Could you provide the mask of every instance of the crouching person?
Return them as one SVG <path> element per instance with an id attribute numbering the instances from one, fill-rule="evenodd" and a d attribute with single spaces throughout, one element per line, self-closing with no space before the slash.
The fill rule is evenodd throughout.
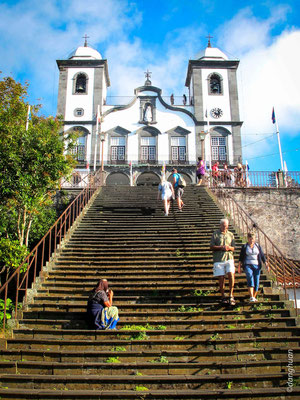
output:
<path id="1" fill-rule="evenodd" d="M 112 305 L 113 301 L 113 291 L 109 288 L 108 283 L 106 279 L 100 279 L 96 287 L 92 291 L 90 295 L 88 300 L 87 311 L 87 316 L 90 327 L 97 330 L 116 329 L 117 322 L 119 321 L 118 308 Z"/>

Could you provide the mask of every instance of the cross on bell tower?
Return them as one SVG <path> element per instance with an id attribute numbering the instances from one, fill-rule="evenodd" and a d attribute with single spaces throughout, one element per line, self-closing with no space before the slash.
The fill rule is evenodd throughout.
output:
<path id="1" fill-rule="evenodd" d="M 209 40 L 208 41 L 207 47 L 211 48 L 211 44 L 210 39 L 214 38 L 209 34 L 209 35 L 205 37 Z"/>
<path id="2" fill-rule="evenodd" d="M 84 47 L 88 47 L 88 44 L 87 39 L 91 37 L 87 36 L 87 34 L 85 34 L 82 38 L 86 39 L 85 40 L 84 45 Z"/>

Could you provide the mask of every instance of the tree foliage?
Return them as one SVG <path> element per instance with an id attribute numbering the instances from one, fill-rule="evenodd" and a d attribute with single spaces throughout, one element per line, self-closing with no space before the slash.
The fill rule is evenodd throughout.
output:
<path id="1" fill-rule="evenodd" d="M 73 158 L 65 152 L 66 139 L 71 147 L 75 138 L 71 137 L 65 138 L 62 133 L 62 124 L 58 118 L 39 116 L 40 105 L 31 106 L 31 119 L 26 131 L 26 126 L 28 107 L 28 84 L 22 85 L 9 76 L 0 80 L 0 209 L 1 214 L 6 213 L 0 224 L 0 235 L 13 240 L 17 238 L 20 246 L 24 245 L 28 246 L 31 228 L 33 223 L 39 224 L 39 220 L 44 221 L 42 215 L 49 206 L 49 197 L 58 186 L 60 178 L 69 174 L 74 166 Z M 33 231 L 39 231 L 36 225 Z"/>

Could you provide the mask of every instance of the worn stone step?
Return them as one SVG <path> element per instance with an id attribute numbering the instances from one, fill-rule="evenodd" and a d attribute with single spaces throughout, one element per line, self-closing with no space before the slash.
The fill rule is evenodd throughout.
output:
<path id="1" fill-rule="evenodd" d="M 300 353 L 300 349 L 298 345 L 290 345 L 289 349 L 277 345 L 276 343 L 273 347 L 265 348 L 252 347 L 250 352 L 248 347 L 235 349 L 231 348 L 219 350 L 214 348 L 206 349 L 197 349 L 193 348 L 188 350 L 169 348 L 161 350 L 159 349 L 148 349 L 128 351 L 118 351 L 112 352 L 111 349 L 105 352 L 103 349 L 95 350 L 91 348 L 81 351 L 66 348 L 57 350 L 34 348 L 34 349 L 26 347 L 21 349 L 11 348 L 0 350 L 1 361 L 34 361 L 47 362 L 51 361 L 62 362 L 105 362 L 111 357 L 119 357 L 120 363 L 130 363 L 134 365 L 137 362 L 148 362 L 164 356 L 171 362 L 206 362 L 209 360 L 213 365 L 222 362 L 241 362 L 246 363 L 250 361 L 257 361 L 280 360 L 287 361 L 287 352 L 291 352 L 294 359 L 299 361 Z"/>
<path id="2" fill-rule="evenodd" d="M 288 373 L 288 368 L 287 363 L 283 360 L 254 361 L 228 362 L 221 362 L 217 364 L 213 362 L 169 362 L 167 358 L 158 357 L 154 365 L 149 365 L 149 362 L 143 362 L 139 361 L 134 364 L 121 362 L 117 363 L 99 362 L 74 363 L 66 362 L 53 362 L 27 361 L 0 361 L 0 369 L 3 374 L 17 374 L 62 375 L 73 374 L 88 375 L 92 374 L 103 375 L 135 375 L 139 373 L 143 375 L 179 375 L 188 373 L 193 375 L 217 373 L 223 374 L 241 374 L 274 373 L 283 372 Z M 294 360 L 293 367 L 296 368 L 300 366 L 300 360 Z M 159 362 L 159 360 L 164 360 L 167 362 Z"/>
<path id="3" fill-rule="evenodd" d="M 183 329 L 161 329 L 166 327 L 162 325 L 149 325 L 149 327 L 143 331 L 139 330 L 139 326 L 132 324 L 129 325 L 127 330 L 124 329 L 107 333 L 106 331 L 96 330 L 90 330 L 62 329 L 58 330 L 37 328 L 29 329 L 19 329 L 14 331 L 14 339 L 24 338 L 41 339 L 47 338 L 60 339 L 77 339 L 82 340 L 86 339 L 91 340 L 106 340 L 112 342 L 115 340 L 126 340 L 132 336 L 132 333 L 145 332 L 150 338 L 161 339 L 172 339 L 180 341 L 187 339 L 208 339 L 212 337 L 219 338 L 227 338 L 252 337 L 281 337 L 300 336 L 300 332 L 298 327 L 277 327 L 274 333 L 274 326 L 260 326 L 254 323 L 250 324 L 245 323 L 225 324 L 220 325 L 217 329 L 208 327 L 200 329 L 187 331 Z"/>
<path id="4" fill-rule="evenodd" d="M 149 385 L 148 390 L 190 389 L 194 390 L 205 389 L 225 389 L 228 382 L 232 383 L 230 388 L 236 386 L 237 389 L 242 389 L 243 385 L 257 388 L 261 387 L 263 388 L 267 387 L 272 388 L 275 384 L 281 386 L 286 385 L 286 372 L 276 372 L 272 373 L 249 374 L 193 375 L 147 375 L 143 376 L 135 375 L 122 375 L 118 376 L 114 375 L 67 375 L 63 376 L 59 375 L 47 375 L 7 374 L 1 374 L 0 379 L 3 385 L 11 386 L 15 388 L 21 387 L 25 389 L 44 389 L 46 383 L 49 390 L 65 390 L 66 387 L 69 390 L 89 390 L 92 385 L 94 391 L 107 389 L 114 390 L 135 390 L 136 386 Z M 297 379 L 300 375 L 295 373 L 293 378 Z"/>
<path id="5" fill-rule="evenodd" d="M 130 311 L 125 311 L 120 308 L 119 315 L 122 320 L 132 320 L 133 322 L 137 320 L 147 320 L 151 321 L 154 319 L 165 318 L 165 320 L 169 322 L 180 319 L 183 321 L 192 320 L 190 319 L 196 320 L 215 321 L 217 316 L 221 318 L 224 316 L 225 312 L 207 311 L 196 311 L 192 312 L 186 311 L 182 312 L 178 311 L 153 311 L 155 310 L 138 311 L 134 310 Z M 49 319 L 54 320 L 58 319 L 81 320 L 86 318 L 86 307 L 82 307 L 81 310 L 75 311 L 70 310 L 58 309 L 54 311 L 46 310 L 41 311 L 29 309 L 29 310 L 23 312 L 23 320 L 30 318 L 33 319 Z M 257 318 L 269 318 L 274 321 L 281 317 L 290 317 L 290 311 L 286 309 L 278 310 L 272 310 L 269 308 L 262 310 L 254 310 L 244 311 L 238 314 L 240 319 Z"/>
<path id="6" fill-rule="evenodd" d="M 284 400 L 295 400 L 300 394 L 300 387 L 293 388 L 293 391 L 287 394 L 287 389 L 278 387 L 274 388 L 257 388 L 237 390 L 231 389 L 218 389 L 210 390 L 206 389 L 188 390 L 156 390 L 140 391 L 126 390 L 122 391 L 108 390 L 95 391 L 90 389 L 86 390 L 74 390 L 64 391 L 63 389 L 59 391 L 55 390 L 40 389 L 36 390 L 32 389 L 0 389 L 0 396 L 4 399 L 12 399 L 16 400 L 27 399 L 33 399 L 42 400 L 49 399 L 56 400 L 59 398 L 71 400 L 74 399 L 83 399 L 87 400 L 98 399 L 104 399 L 108 400 L 115 399 L 130 400 L 135 399 L 139 400 L 143 399 L 166 400 L 182 400 L 217 399 L 235 400 L 240 399 L 270 399 L 270 395 L 273 400 L 282 400 L 284 395 Z"/>

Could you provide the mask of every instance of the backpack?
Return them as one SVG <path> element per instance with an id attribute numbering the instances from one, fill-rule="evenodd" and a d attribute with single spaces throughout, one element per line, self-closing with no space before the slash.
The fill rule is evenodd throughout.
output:
<path id="1" fill-rule="evenodd" d="M 182 176 L 180 175 L 182 174 L 179 174 L 178 185 L 178 187 L 182 188 L 186 187 L 186 182 Z"/>

